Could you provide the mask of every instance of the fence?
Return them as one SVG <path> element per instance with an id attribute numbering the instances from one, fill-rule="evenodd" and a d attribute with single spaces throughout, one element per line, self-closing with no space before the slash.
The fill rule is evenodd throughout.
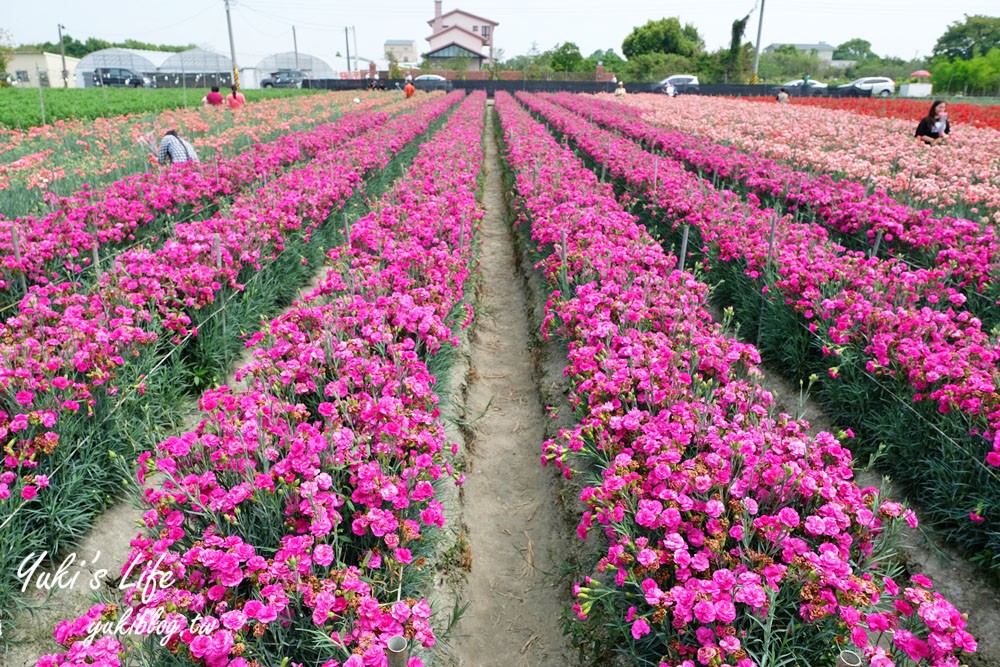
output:
<path id="1" fill-rule="evenodd" d="M 446 82 L 414 82 L 419 90 L 446 90 L 485 91 L 490 98 L 498 91 L 513 93 L 518 91 L 541 92 L 563 92 L 584 93 L 613 92 L 617 84 L 609 82 L 551 80 L 519 80 L 515 81 L 493 80 L 450 80 Z M 740 97 L 774 97 L 781 86 L 770 84 L 747 85 L 733 84 L 700 85 L 696 89 L 682 90 L 681 94 Z M 834 88 L 813 90 L 804 93 L 792 87 L 788 92 L 791 97 L 870 97 L 870 91 Z M 303 83 L 304 87 L 329 90 L 363 90 L 367 84 L 364 80 L 314 79 Z M 628 93 L 660 92 L 656 83 L 626 83 L 626 89 Z M 387 91 L 402 88 L 405 82 L 401 79 L 384 79 Z"/>

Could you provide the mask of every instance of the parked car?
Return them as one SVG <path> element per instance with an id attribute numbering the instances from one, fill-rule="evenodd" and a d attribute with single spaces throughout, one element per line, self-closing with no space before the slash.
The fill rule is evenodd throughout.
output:
<path id="1" fill-rule="evenodd" d="M 673 83 L 676 94 L 691 93 L 696 93 L 699 89 L 699 81 L 697 76 L 693 75 L 672 75 L 657 83 L 655 88 L 656 92 L 667 93 L 667 83 Z"/>
<path id="2" fill-rule="evenodd" d="M 811 79 L 808 81 L 808 90 L 823 89 L 827 89 L 829 84 Z M 792 88 L 801 89 L 803 85 L 803 79 L 799 79 L 793 80 L 780 85 L 788 90 Z"/>
<path id="3" fill-rule="evenodd" d="M 303 82 L 310 79 L 309 74 L 302 70 L 281 70 L 271 73 L 270 77 L 264 78 L 261 82 L 261 88 L 303 88 Z"/>
<path id="4" fill-rule="evenodd" d="M 896 86 L 893 79 L 886 77 L 863 77 L 844 85 L 838 86 L 839 90 L 849 93 L 851 90 L 858 91 L 870 91 L 871 96 L 887 97 L 896 93 Z"/>
<path id="5" fill-rule="evenodd" d="M 154 87 L 151 79 L 131 69 L 114 67 L 99 67 L 94 70 L 93 81 L 95 86 L 120 87 Z"/>
<path id="6" fill-rule="evenodd" d="M 415 87 L 422 90 L 445 90 L 450 91 L 453 86 L 449 80 L 442 76 L 433 74 L 424 74 L 414 78 L 413 81 Z"/>

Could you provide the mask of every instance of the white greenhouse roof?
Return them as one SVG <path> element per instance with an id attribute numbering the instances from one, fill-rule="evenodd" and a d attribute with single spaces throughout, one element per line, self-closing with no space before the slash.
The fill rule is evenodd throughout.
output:
<path id="1" fill-rule="evenodd" d="M 325 61 L 317 57 L 299 52 L 297 64 L 295 52 L 283 52 L 269 55 L 257 63 L 256 69 L 265 76 L 269 73 L 284 69 L 300 69 L 310 73 L 315 78 L 321 78 L 334 72 L 330 65 Z"/>
<path id="2" fill-rule="evenodd" d="M 77 65 L 76 71 L 92 73 L 97 67 L 118 67 L 131 69 L 141 73 L 153 73 L 174 53 L 169 52 L 132 49 L 109 48 L 95 51 L 83 57 Z"/>
<path id="3" fill-rule="evenodd" d="M 159 73 L 205 73 L 228 72 L 232 70 L 232 62 L 230 58 L 224 55 L 197 48 L 177 53 L 171 54 L 158 68 Z"/>

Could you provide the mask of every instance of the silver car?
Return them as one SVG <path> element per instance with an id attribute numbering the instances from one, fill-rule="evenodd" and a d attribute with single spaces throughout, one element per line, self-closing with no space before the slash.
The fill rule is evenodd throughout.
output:
<path id="1" fill-rule="evenodd" d="M 870 91 L 871 96 L 888 97 L 896 93 L 896 86 L 894 80 L 887 77 L 863 77 L 849 83 L 837 87 L 840 89 L 853 89 L 859 91 Z"/>

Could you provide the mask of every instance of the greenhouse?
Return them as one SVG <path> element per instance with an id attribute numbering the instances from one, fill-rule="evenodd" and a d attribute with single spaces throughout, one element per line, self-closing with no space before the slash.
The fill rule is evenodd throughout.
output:
<path id="1" fill-rule="evenodd" d="M 232 84 L 232 61 L 228 56 L 197 48 L 177 53 L 172 53 L 160 66 L 155 77 L 156 87 L 191 87 L 228 86 Z"/>
<path id="2" fill-rule="evenodd" d="M 284 52 L 270 55 L 262 59 L 256 66 L 257 71 L 263 76 L 281 70 L 302 70 L 309 73 L 312 78 L 330 78 L 336 73 L 327 62 L 317 57 L 304 53 Z"/>
<path id="3" fill-rule="evenodd" d="M 130 70 L 140 75 L 151 77 L 157 72 L 159 67 L 173 54 L 169 52 L 116 48 L 109 48 L 95 51 L 83 57 L 79 62 L 75 71 L 77 87 L 91 87 L 95 86 L 94 73 L 99 68 L 117 68 Z"/>

